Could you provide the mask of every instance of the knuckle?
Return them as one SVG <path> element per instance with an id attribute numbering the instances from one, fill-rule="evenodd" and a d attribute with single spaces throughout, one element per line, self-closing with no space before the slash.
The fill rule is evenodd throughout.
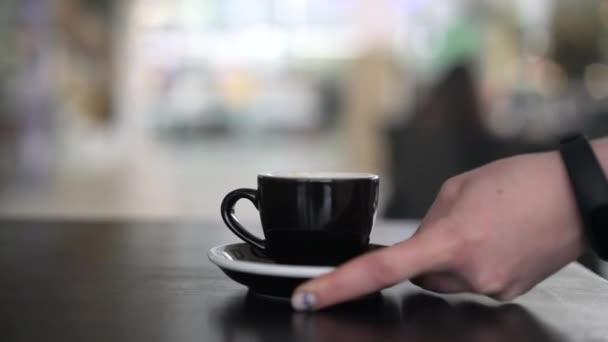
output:
<path id="1" fill-rule="evenodd" d="M 491 297 L 498 301 L 502 301 L 502 302 L 506 301 L 510 301 L 518 297 L 521 293 L 517 292 L 519 291 L 511 290 L 507 289 L 497 294 L 492 295 Z"/>
<path id="2" fill-rule="evenodd" d="M 449 201 L 455 199 L 459 195 L 462 185 L 461 179 L 458 176 L 447 179 L 442 185 L 439 192 L 439 198 L 442 200 Z"/>
<path id="3" fill-rule="evenodd" d="M 475 292 L 493 297 L 504 293 L 508 287 L 507 277 L 500 271 L 493 270 L 491 271 L 479 272 L 479 275 L 473 278 L 472 284 L 471 284 Z"/>

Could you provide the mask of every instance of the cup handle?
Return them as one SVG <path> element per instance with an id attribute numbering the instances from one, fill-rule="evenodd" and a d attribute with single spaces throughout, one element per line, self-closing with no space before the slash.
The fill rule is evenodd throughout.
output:
<path id="1" fill-rule="evenodd" d="M 253 203 L 255 207 L 259 210 L 258 205 L 258 201 L 257 190 L 244 188 L 241 188 L 228 193 L 223 200 L 221 206 L 221 210 L 222 218 L 227 227 L 236 235 L 244 241 L 253 246 L 263 251 L 266 251 L 266 242 L 262 239 L 257 237 L 245 229 L 239 222 L 234 212 L 234 207 L 240 199 L 247 199 Z"/>

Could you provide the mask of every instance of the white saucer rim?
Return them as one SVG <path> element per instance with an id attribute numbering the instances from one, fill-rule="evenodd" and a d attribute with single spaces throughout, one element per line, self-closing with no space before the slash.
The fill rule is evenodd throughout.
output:
<path id="1" fill-rule="evenodd" d="M 226 270 L 250 274 L 279 277 L 292 278 L 300 278 L 305 279 L 314 278 L 332 271 L 335 268 L 331 266 L 316 266 L 294 265 L 268 264 L 250 261 L 234 260 L 230 260 L 222 256 L 221 253 L 226 247 L 236 245 L 247 245 L 244 243 L 231 243 L 217 246 L 210 249 L 207 254 L 210 261 L 221 268 Z"/>

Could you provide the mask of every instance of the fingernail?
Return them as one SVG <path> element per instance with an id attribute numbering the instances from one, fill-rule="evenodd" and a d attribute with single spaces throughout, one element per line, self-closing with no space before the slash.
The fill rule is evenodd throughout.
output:
<path id="1" fill-rule="evenodd" d="M 294 310 L 299 311 L 311 311 L 314 309 L 316 302 L 316 297 L 314 293 L 310 292 L 300 292 L 302 293 L 297 293 L 292 296 L 291 303 Z"/>

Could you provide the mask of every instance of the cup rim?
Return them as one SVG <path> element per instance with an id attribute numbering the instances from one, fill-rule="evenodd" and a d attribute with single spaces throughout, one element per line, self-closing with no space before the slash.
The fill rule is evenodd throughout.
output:
<path id="1" fill-rule="evenodd" d="M 264 172 L 258 174 L 258 178 L 265 178 L 281 180 L 313 182 L 342 181 L 367 180 L 378 180 L 379 176 L 375 174 L 362 172 L 324 171 L 276 171 L 272 172 Z"/>

